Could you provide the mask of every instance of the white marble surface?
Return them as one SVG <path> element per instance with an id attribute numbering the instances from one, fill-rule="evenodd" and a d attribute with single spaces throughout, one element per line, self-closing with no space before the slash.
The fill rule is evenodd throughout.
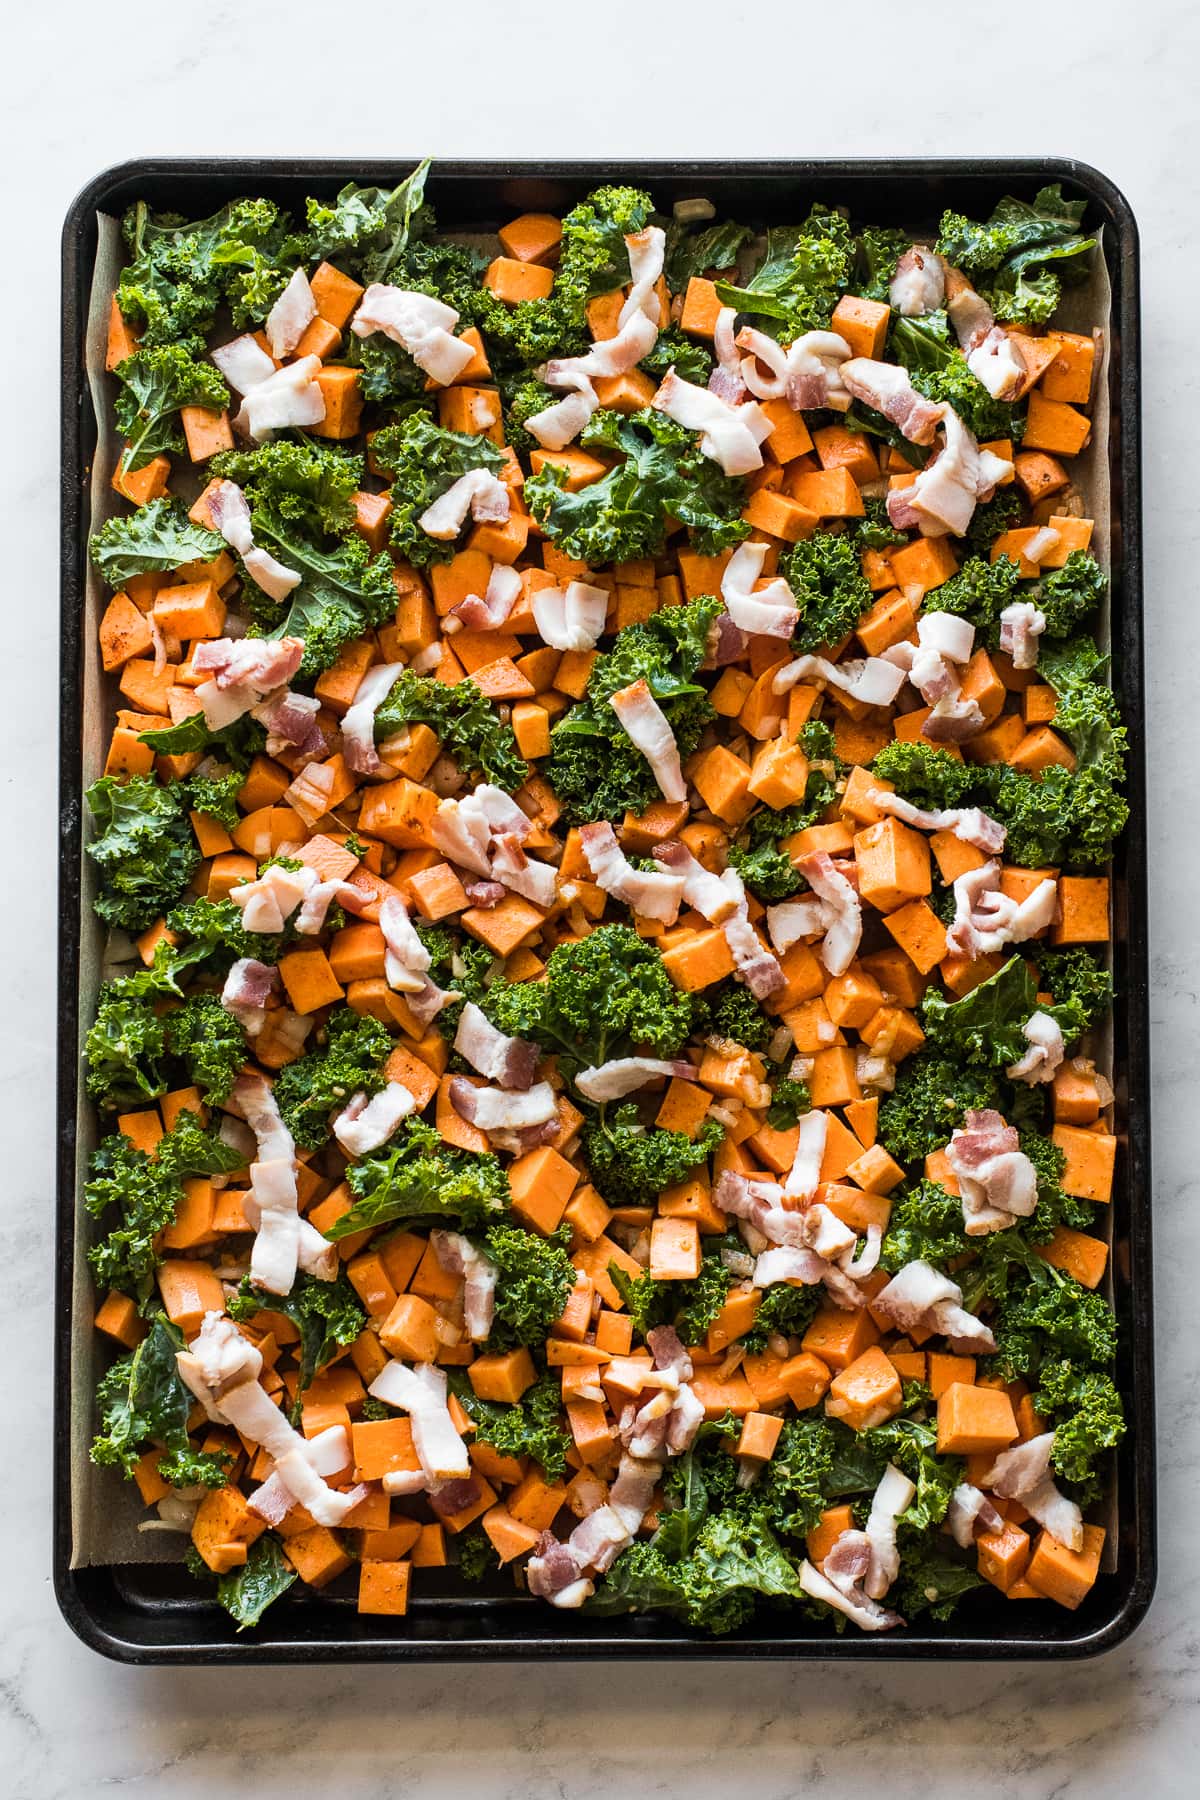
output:
<path id="1" fill-rule="evenodd" d="M 518 0 L 340 10 L 308 0 L 113 10 L 45 1 L 16 10 L 5 31 L 7 85 L 1 127 L 6 252 L 3 464 L 7 646 L 0 668 L 3 733 L 5 1013 L 0 1068 L 6 1172 L 0 1300 L 6 1467 L 0 1498 L 0 1797 L 57 1800 L 109 1791 L 204 1800 L 245 1778 L 262 1797 L 306 1793 L 582 1800 L 594 1794 L 788 1797 L 803 1793 L 1103 1797 L 1144 1785 L 1163 1797 L 1193 1793 L 1200 1745 L 1200 1564 L 1193 1498 L 1200 1433 L 1193 1344 L 1200 1191 L 1190 1147 L 1200 962 L 1186 927 L 1194 917 L 1197 601 L 1196 228 L 1198 17 L 1187 0 L 992 9 L 977 40 L 962 0 L 820 9 L 768 0 L 693 0 L 676 23 L 649 24 L 660 9 L 613 0 L 602 9 Z M 343 155 L 474 154 L 1073 154 L 1101 166 L 1125 189 L 1141 222 L 1145 262 L 1147 579 L 1153 854 L 1163 1573 L 1152 1614 L 1130 1644 L 1099 1663 L 1060 1669 L 622 1666 L 208 1673 L 121 1670 L 75 1643 L 55 1612 L 49 1577 L 48 1367 L 54 1004 L 48 928 L 54 845 L 56 396 L 58 223 L 73 192 L 101 166 L 140 154 L 300 152 Z M 574 69 L 605 73 L 595 99 Z M 433 66 L 455 70 L 449 88 L 428 81 Z M 754 75 L 765 68 L 779 79 L 769 96 Z"/>

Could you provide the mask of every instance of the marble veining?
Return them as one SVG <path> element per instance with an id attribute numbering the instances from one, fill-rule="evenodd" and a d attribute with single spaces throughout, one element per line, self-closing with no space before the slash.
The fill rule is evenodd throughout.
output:
<path id="1" fill-rule="evenodd" d="M 1200 1745 L 1200 1542 L 1192 1522 L 1200 1430 L 1192 1340 L 1200 1237 L 1200 1175 L 1192 1147 L 1200 958 L 1190 935 L 1200 863 L 1195 820 L 1198 491 L 1193 468 L 1200 388 L 1195 352 L 1198 17 L 1186 0 L 1148 0 L 1134 12 L 1112 0 L 1007 15 L 972 52 L 972 8 L 931 0 L 918 11 L 861 0 L 843 44 L 827 19 L 814 49 L 808 8 L 700 0 L 663 31 L 648 8 L 613 0 L 601 16 L 535 0 L 387 8 L 361 26 L 309 0 L 106 15 L 71 0 L 52 0 L 10 18 L 3 134 L 8 293 L 4 447 L 7 654 L 0 662 L 6 882 L 0 883 L 6 1000 L 0 1057 L 6 1171 L 0 1320 L 7 1453 L 0 1491 L 0 1800 L 75 1800 L 107 1793 L 206 1800 L 244 1781 L 261 1800 L 331 1791 L 360 1800 L 595 1800 L 636 1795 L 791 1800 L 800 1795 L 1098 1800 L 1144 1788 L 1167 1800 L 1194 1792 Z M 1103 167 L 1127 192 L 1141 223 L 1144 257 L 1147 578 L 1153 911 L 1162 1579 L 1150 1617 L 1130 1643 L 1098 1663 L 1062 1666 L 562 1665 L 237 1671 L 132 1671 L 104 1663 L 73 1640 L 55 1612 L 48 1571 L 50 1247 L 54 1000 L 47 917 L 54 845 L 57 270 L 59 222 L 72 193 L 102 165 L 154 154 L 295 153 L 500 155 L 1073 154 Z M 593 102 L 567 50 L 600 76 L 602 39 L 611 50 Z M 450 89 L 420 71 L 453 67 Z"/>

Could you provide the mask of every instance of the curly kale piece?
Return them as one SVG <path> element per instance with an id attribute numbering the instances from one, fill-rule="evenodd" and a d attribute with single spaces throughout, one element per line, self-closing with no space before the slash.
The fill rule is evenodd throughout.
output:
<path id="1" fill-rule="evenodd" d="M 750 228 L 730 221 L 712 223 L 699 228 L 673 218 L 666 230 L 664 274 L 671 293 L 684 293 L 690 278 L 721 272 L 734 266 L 743 247 L 754 236 Z"/>
<path id="2" fill-rule="evenodd" d="M 786 854 L 768 840 L 752 848 L 732 845 L 728 853 L 728 865 L 740 875 L 747 888 L 764 904 L 773 904 L 787 899 L 795 894 L 802 885 L 800 877 Z"/>
<path id="3" fill-rule="evenodd" d="M 298 530 L 310 538 L 348 533 L 354 524 L 353 494 L 363 486 L 363 459 L 329 443 L 280 439 L 251 449 L 222 451 L 212 459 L 212 474 L 240 485 L 250 506 L 254 525 L 270 525 L 279 531 Z"/>
<path id="4" fill-rule="evenodd" d="M 1024 430 L 1023 415 L 1010 403 L 994 399 L 968 367 L 962 352 L 949 340 L 944 327 L 944 314 L 917 318 L 895 318 L 888 343 L 897 361 L 907 370 L 913 387 L 933 402 L 947 402 L 980 442 L 1006 437 L 1018 441 Z"/>
<path id="5" fill-rule="evenodd" d="M 478 1399 L 464 1371 L 451 1371 L 449 1385 L 470 1418 L 476 1423 L 478 1439 L 490 1445 L 499 1455 L 532 1457 L 541 1467 L 547 1481 L 557 1481 L 562 1477 L 573 1440 L 563 1415 L 561 1385 L 553 1371 L 544 1371 L 518 1402 L 510 1405 Z"/>
<path id="6" fill-rule="evenodd" d="M 242 1156 L 217 1136 L 202 1129 L 194 1115 L 184 1111 L 170 1134 L 160 1140 L 152 1159 L 119 1132 L 104 1139 L 90 1159 L 90 1176 L 84 1188 L 84 1207 L 98 1220 L 115 1210 L 120 1220 L 87 1253 L 100 1287 L 119 1289 L 145 1306 L 152 1294 L 154 1271 L 162 1259 L 158 1235 L 173 1222 L 184 1195 L 182 1183 L 189 1176 L 231 1172 L 242 1166 Z"/>
<path id="7" fill-rule="evenodd" d="M 271 200 L 261 198 L 234 200 L 203 221 L 188 222 L 175 215 L 155 215 L 144 202 L 138 202 L 126 215 L 121 229 L 132 259 L 122 272 L 116 298 L 122 315 L 140 329 L 144 346 L 172 346 L 181 340 L 202 338 L 213 328 L 221 302 L 228 303 L 237 329 L 263 320 L 304 251 L 287 216 Z"/>
<path id="8" fill-rule="evenodd" d="M 1007 1380 L 1037 1375 L 1046 1356 L 1053 1356 L 1083 1367 L 1103 1367 L 1112 1364 L 1117 1350 L 1117 1328 L 1114 1314 L 1102 1296 L 1085 1288 L 1066 1273 L 1039 1259 L 1035 1274 L 1001 1301 L 992 1325 L 996 1340 L 995 1367 Z"/>
<path id="9" fill-rule="evenodd" d="M 680 1132 L 643 1126 L 635 1103 L 628 1102 L 598 1121 L 588 1123 L 583 1129 L 582 1148 L 591 1178 L 604 1198 L 613 1206 L 650 1205 L 664 1189 L 684 1180 L 718 1148 L 724 1137 L 724 1128 L 717 1120 L 707 1119 L 693 1139 Z"/>
<path id="10" fill-rule="evenodd" d="M 927 743 L 896 740 L 882 749 L 871 764 L 872 773 L 890 782 L 897 792 L 920 807 L 937 810 L 959 807 L 965 803 L 977 784 L 979 772 L 950 754 Z"/>
<path id="11" fill-rule="evenodd" d="M 850 631 L 873 603 L 872 590 L 862 574 L 858 552 L 849 537 L 818 530 L 812 536 L 788 548 L 780 559 L 780 570 L 790 587 L 802 614 L 792 644 L 797 653 L 807 653 L 836 643 Z"/>
<path id="12" fill-rule="evenodd" d="M 561 1058 L 565 1067 L 597 1066 L 614 1057 L 641 1052 L 665 1059 L 677 1054 L 690 1033 L 693 1015 L 691 998 L 675 987 L 664 967 L 660 951 L 627 926 L 606 923 L 583 939 L 558 945 L 548 960 L 544 981 L 511 985 L 507 990 L 522 1006 L 522 1035 L 533 1038 Z"/>
<path id="13" fill-rule="evenodd" d="M 183 804 L 182 790 L 177 783 L 161 785 L 153 777 L 134 775 L 122 781 L 111 775 L 100 778 L 84 794 L 99 833 L 86 848 L 101 872 L 101 886 L 93 906 L 102 920 L 132 933 L 142 931 L 169 910 L 190 881 L 201 859 Z"/>
<path id="14" fill-rule="evenodd" d="M 417 675 L 403 669 L 374 716 L 376 734 L 381 740 L 405 725 L 418 722 L 428 725 L 438 738 L 444 751 L 453 757 L 467 774 L 478 770 L 486 780 L 514 793 L 529 777 L 529 766 L 519 753 L 511 727 L 503 721 L 493 705 L 469 677 L 451 686 L 430 676 Z"/>
<path id="15" fill-rule="evenodd" d="M 330 204 L 309 197 L 306 203 L 306 251 L 311 260 L 329 260 L 361 277 L 364 285 L 384 281 L 406 286 L 395 281 L 395 266 L 403 260 L 411 238 L 432 229 L 432 218 L 424 204 L 424 189 L 431 164 L 427 157 L 393 189 L 346 184 Z"/>
<path id="16" fill-rule="evenodd" d="M 417 522 L 426 510 L 464 475 L 479 468 L 496 476 L 504 464 L 504 453 L 485 436 L 460 433 L 439 428 L 425 411 L 414 411 L 399 423 L 386 426 L 372 436 L 371 448 L 374 460 L 390 476 L 392 505 L 390 539 L 394 554 L 421 569 L 452 558 L 458 547 L 457 540 L 444 541 L 430 537 Z"/>
<path id="17" fill-rule="evenodd" d="M 568 1253 L 571 1233 L 565 1225 L 545 1238 L 514 1224 L 489 1226 L 481 1247 L 497 1271 L 494 1324 L 486 1345 L 489 1351 L 504 1351 L 518 1344 L 533 1348 L 544 1342 L 552 1324 L 561 1316 L 576 1278 Z"/>
<path id="18" fill-rule="evenodd" d="M 998 203 L 989 220 L 981 224 L 949 211 L 943 215 L 937 246 L 939 253 L 970 277 L 991 277 L 975 283 L 1001 321 L 1044 324 L 1052 318 L 1059 304 L 1062 280 L 1080 281 L 1086 278 L 1088 256 L 1096 241 L 1081 230 L 1086 200 L 1067 201 L 1058 183 L 1040 189 L 1031 203 L 1007 196 Z"/>
<path id="19" fill-rule="evenodd" d="M 89 1096 L 103 1109 L 137 1108 L 165 1093 L 169 1085 L 166 1061 L 167 1039 L 166 1023 L 155 1011 L 153 995 L 134 977 L 103 983 L 99 993 L 95 1020 L 86 1037 L 85 1052 L 87 1066 L 86 1087 Z"/>
<path id="20" fill-rule="evenodd" d="M 161 496 L 130 514 L 111 517 L 89 539 L 89 556 L 108 585 L 118 589 L 136 575 L 172 570 L 191 562 L 211 561 L 225 549 L 224 539 L 189 518 L 182 504 L 172 496 Z"/>
<path id="21" fill-rule="evenodd" d="M 758 1055 L 765 1052 L 777 1028 L 777 1023 L 769 1017 L 748 989 L 730 978 L 693 999 L 696 1009 L 693 1031 L 702 1034 L 711 1034 L 732 1040 Z"/>
<path id="22" fill-rule="evenodd" d="M 593 566 L 657 555 L 663 548 L 672 519 L 690 527 L 694 546 L 704 554 L 716 554 L 747 537 L 750 527 L 741 515 L 745 489 L 744 479 L 724 475 L 717 464 L 700 452 L 698 435 L 649 407 L 630 415 L 604 410 L 594 413 L 579 437 L 583 447 L 614 453 L 618 459 L 606 474 L 575 492 L 566 491 L 564 470 L 550 462 L 525 484 L 524 498 L 534 518 L 560 550 Z"/>
<path id="23" fill-rule="evenodd" d="M 171 1054 L 181 1059 L 186 1066 L 190 1082 L 196 1085 L 210 1103 L 221 1106 L 228 1097 L 247 1057 L 246 1038 L 241 1026 L 213 994 L 196 993 L 192 995 L 164 1020 L 166 1038 Z"/>
<path id="24" fill-rule="evenodd" d="M 714 365 L 712 355 L 705 345 L 687 336 L 678 325 L 669 325 L 660 332 L 655 344 L 638 365 L 642 372 L 660 382 L 673 367 L 680 379 L 697 386 L 706 387 Z"/>
<path id="25" fill-rule="evenodd" d="M 900 257 L 912 246 L 913 240 L 909 233 L 892 227 L 865 226 L 856 236 L 855 292 L 878 303 L 890 303 L 890 283 Z"/>
<path id="26" fill-rule="evenodd" d="M 123 473 L 132 473 L 148 465 L 158 454 L 183 452 L 184 438 L 178 415 L 183 406 L 196 405 L 219 411 L 229 403 L 229 389 L 213 364 L 197 361 L 183 344 L 172 344 L 138 350 L 119 364 L 114 372 L 121 387 L 114 401 L 114 415 L 118 428 L 127 440 L 120 467 Z"/>
<path id="27" fill-rule="evenodd" d="M 510 1193 L 507 1175 L 495 1155 L 463 1152 L 445 1145 L 436 1130 L 417 1119 L 408 1118 L 383 1148 L 357 1161 L 346 1175 L 355 1203 L 324 1234 L 334 1241 L 360 1230 L 401 1220 L 454 1221 L 461 1230 L 479 1229 L 501 1218 L 507 1210 Z"/>
<path id="28" fill-rule="evenodd" d="M 1018 1061 L 1030 1046 L 1023 1028 L 1036 1011 L 1052 1018 L 1061 1030 L 1068 1052 L 1088 1026 L 1089 1016 L 1080 1003 L 1070 999 L 1058 1005 L 1038 1006 L 1038 985 L 1024 957 L 1014 953 L 999 971 L 958 1000 L 950 1000 L 938 989 L 928 991 L 921 1002 L 921 1020 L 929 1050 L 968 1064 L 999 1069 Z"/>
<path id="29" fill-rule="evenodd" d="M 828 329 L 834 307 L 848 287 L 855 245 L 849 227 L 840 214 L 816 205 L 800 227 L 772 227 L 768 232 L 762 261 L 743 287 L 718 280 L 716 290 L 722 303 L 755 320 L 766 330 L 785 344 L 806 331 Z"/>
<path id="30" fill-rule="evenodd" d="M 1084 948 L 1044 949 L 1039 944 L 1037 952 L 1039 986 L 1052 994 L 1057 1005 L 1077 1008 L 1084 1020 L 1084 1029 L 1092 1028 L 1106 1013 L 1113 997 L 1112 977 L 1094 954 Z"/>
<path id="31" fill-rule="evenodd" d="M 967 1068 L 925 1050 L 905 1060 L 898 1071 L 894 1091 L 883 1099 L 879 1111 L 879 1134 L 885 1148 L 901 1162 L 916 1162 L 945 1145 L 955 1129 L 962 1127 L 966 1112 L 997 1106 L 999 1095 L 995 1078 L 989 1071 Z"/>
<path id="32" fill-rule="evenodd" d="M 1095 1464 L 1103 1453 L 1116 1447 L 1126 1430 L 1121 1397 L 1109 1375 L 1093 1370 L 1080 1369 L 1066 1359 L 1043 1362 L 1034 1396 L 1034 1407 L 1053 1424 L 1054 1438 L 1051 1460 L 1053 1468 L 1076 1488 L 1076 1499 L 1084 1506 L 1099 1496 L 1100 1483 Z"/>
<path id="33" fill-rule="evenodd" d="M 371 1097 L 385 1086 L 382 1068 L 394 1044 L 387 1027 L 370 1016 L 343 1007 L 330 1014 L 326 1027 L 326 1044 L 283 1067 L 276 1078 L 274 1094 L 282 1119 L 299 1147 L 318 1150 L 329 1138 L 331 1115 L 360 1091 Z"/>
<path id="34" fill-rule="evenodd" d="M 820 1305 L 822 1291 L 819 1285 L 801 1286 L 779 1281 L 764 1292 L 750 1331 L 745 1334 L 744 1341 L 748 1353 L 757 1354 L 765 1350 L 771 1335 L 778 1334 L 787 1337 L 803 1337 Z"/>

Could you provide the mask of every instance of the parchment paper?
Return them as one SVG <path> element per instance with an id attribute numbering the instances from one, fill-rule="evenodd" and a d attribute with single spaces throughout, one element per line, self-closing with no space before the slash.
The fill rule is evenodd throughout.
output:
<path id="1" fill-rule="evenodd" d="M 97 1301 L 85 1252 L 96 1231 L 80 1200 L 74 1254 L 71 1335 L 71 1467 L 72 1567 L 179 1561 L 188 1540 L 181 1534 L 137 1530 L 148 1515 L 132 1482 L 125 1483 L 116 1470 L 95 1468 L 87 1454 L 96 1429 L 94 1398 L 96 1382 L 112 1357 L 91 1323 Z M 1107 571 L 1110 557 L 1109 390 L 1111 288 L 1103 255 L 1097 253 L 1089 282 L 1065 290 L 1056 325 L 1086 334 L 1101 326 L 1089 446 L 1074 461 L 1072 473 L 1096 525 L 1092 549 Z M 124 506 L 110 486 L 121 444 L 112 422 L 113 378 L 104 372 L 109 308 L 124 258 L 118 220 L 101 213 L 84 353 L 88 383 L 98 427 L 97 451 L 91 474 L 91 518 L 93 531 Z M 78 1125 L 77 1191 L 81 1194 L 89 1156 L 98 1138 L 95 1115 L 82 1089 L 82 1038 L 91 1023 L 99 983 L 131 957 L 132 947 L 120 932 L 110 940 L 90 909 L 96 883 L 94 863 L 85 854 L 82 873 L 84 912 L 80 973 L 80 1095 Z M 84 656 L 83 787 L 100 776 L 117 697 L 115 680 L 102 672 L 97 628 L 109 595 L 103 582 L 89 564 L 85 601 Z M 1105 1568 L 1115 1567 L 1116 1482 L 1107 1502 Z M 1094 1051 L 1098 1065 L 1112 1075 L 1111 1023 Z M 1104 649 L 1109 646 L 1110 620 L 1106 604 L 1099 631 Z M 1111 1232 L 1111 1209 L 1100 1208 L 1097 1227 Z M 175 475 L 172 490 L 183 493 L 188 484 Z M 491 249 L 491 242 L 472 236 L 469 242 Z M 84 842 L 90 828 L 85 807 Z M 1104 1288 L 1111 1302 L 1111 1281 Z"/>

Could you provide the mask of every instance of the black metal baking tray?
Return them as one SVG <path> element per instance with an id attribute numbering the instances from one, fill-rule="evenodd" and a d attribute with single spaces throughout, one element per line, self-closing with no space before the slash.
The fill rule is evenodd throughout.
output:
<path id="1" fill-rule="evenodd" d="M 288 1595 L 271 1609 L 263 1626 L 238 1636 L 227 1616 L 174 1564 L 71 1569 L 69 1457 L 71 1274 L 76 1227 L 75 1153 L 81 935 L 97 927 L 80 912 L 83 681 L 82 617 L 89 512 L 86 483 L 97 438 L 81 356 L 100 211 L 119 215 L 135 198 L 190 217 L 204 216 L 236 195 L 262 193 L 295 207 L 307 193 L 331 194 L 349 179 L 394 185 L 417 161 L 203 159 L 134 161 L 101 173 L 82 190 L 66 216 L 63 241 L 61 576 L 60 940 L 54 1577 L 59 1606 L 70 1627 L 93 1649 L 127 1663 L 221 1664 L 512 1658 L 828 1658 L 866 1660 L 1079 1658 L 1100 1654 L 1126 1639 L 1147 1611 L 1155 1581 L 1155 1525 L 1147 916 L 1140 476 L 1138 243 L 1135 219 L 1122 193 L 1096 169 L 1069 159 L 512 162 L 437 162 L 428 189 L 443 228 L 487 231 L 522 209 L 564 210 L 601 180 L 631 181 L 651 188 L 660 207 L 703 192 L 722 213 L 759 225 L 800 217 L 813 200 L 850 206 L 858 217 L 932 230 L 945 206 L 984 216 L 1005 192 L 1024 194 L 1055 180 L 1088 200 L 1088 227 L 1101 228 L 1111 283 L 1112 677 L 1129 725 L 1132 817 L 1113 869 L 1116 979 L 1116 1127 L 1121 1142 L 1114 1200 L 1112 1269 L 1122 1345 L 1117 1374 L 1128 1410 L 1129 1430 L 1118 1455 L 1117 1560 L 1076 1612 L 1010 1603 L 998 1592 L 973 1595 L 950 1625 L 925 1624 L 882 1637 L 822 1630 L 785 1612 L 760 1614 L 745 1628 L 716 1640 L 656 1618 L 598 1619 L 556 1613 L 511 1590 L 463 1590 L 450 1572 L 423 1571 L 406 1619 L 358 1617 L 351 1594 Z"/>

